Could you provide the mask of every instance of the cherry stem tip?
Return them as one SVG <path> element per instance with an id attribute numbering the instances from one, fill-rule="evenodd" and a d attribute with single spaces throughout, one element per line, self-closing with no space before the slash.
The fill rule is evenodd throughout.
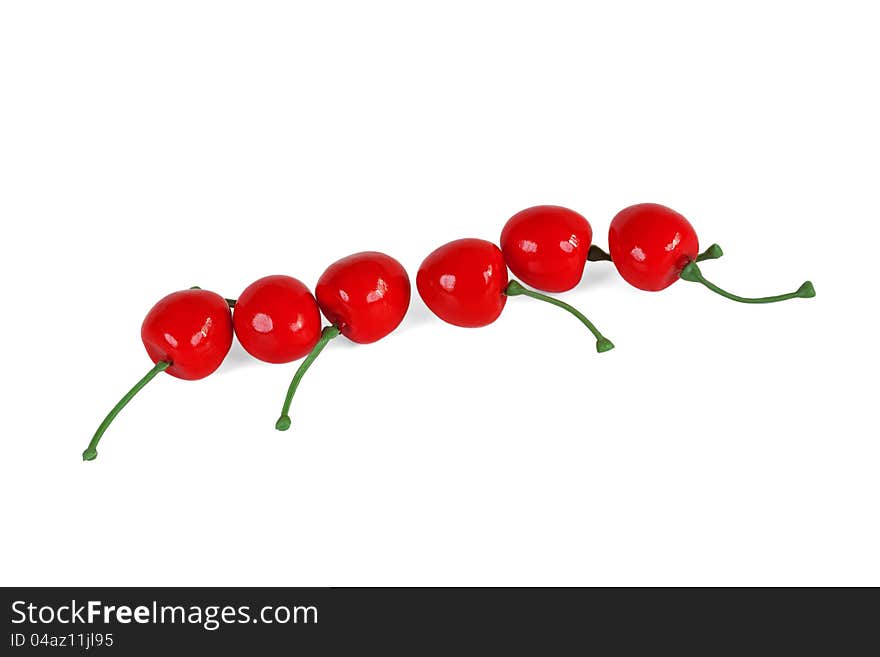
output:
<path id="1" fill-rule="evenodd" d="M 699 254 L 696 258 L 696 262 L 701 262 L 707 260 L 717 259 L 723 257 L 723 251 L 721 247 L 717 244 L 712 244 L 702 253 Z"/>
<path id="2" fill-rule="evenodd" d="M 799 298 L 812 298 L 816 296 L 816 293 L 812 281 L 805 281 L 799 288 L 796 293 Z"/>
<path id="3" fill-rule="evenodd" d="M 598 353 L 603 353 L 611 350 L 616 346 L 608 339 L 603 337 L 597 340 L 596 347 Z"/>

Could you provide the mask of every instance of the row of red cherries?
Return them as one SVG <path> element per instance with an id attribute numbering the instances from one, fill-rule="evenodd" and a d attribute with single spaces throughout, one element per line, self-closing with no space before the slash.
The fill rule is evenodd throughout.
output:
<path id="1" fill-rule="evenodd" d="M 377 251 L 351 255 L 330 265 L 318 280 L 314 296 L 300 280 L 284 275 L 266 276 L 249 285 L 235 301 L 197 287 L 173 293 L 160 300 L 148 313 L 141 328 L 141 338 L 155 366 L 123 397 L 102 422 L 83 455 L 84 460 L 96 459 L 98 442 L 116 415 L 160 371 L 182 379 L 197 380 L 215 372 L 231 348 L 233 331 L 244 349 L 258 360 L 283 364 L 306 356 L 291 381 L 276 428 L 283 431 L 290 427 L 289 407 L 301 378 L 329 341 L 341 334 L 356 343 L 372 343 L 391 333 L 402 321 L 409 307 L 411 287 L 407 273 L 398 261 Z M 771 297 L 745 298 L 730 294 L 705 279 L 696 263 L 722 256 L 717 244 L 699 254 L 698 237 L 687 219 L 672 209 L 656 204 L 639 204 L 624 209 L 614 217 L 609 230 L 609 254 L 592 245 L 592 227 L 582 215 L 560 206 L 537 206 L 519 212 L 507 222 L 501 234 L 500 247 L 482 239 L 461 239 L 445 244 L 427 256 L 418 271 L 416 282 L 420 296 L 433 313 L 448 323 L 464 327 L 482 327 L 497 320 L 509 296 L 523 295 L 549 302 L 574 314 L 595 335 L 599 353 L 614 347 L 582 313 L 567 304 L 508 279 L 508 269 L 529 286 L 548 292 L 563 292 L 579 284 L 587 261 L 611 260 L 623 278 L 638 289 L 660 291 L 679 279 L 697 282 L 723 296 L 743 303 L 763 303 L 816 296 L 809 280 L 795 292 Z M 321 329 L 321 312 L 330 323 Z"/>

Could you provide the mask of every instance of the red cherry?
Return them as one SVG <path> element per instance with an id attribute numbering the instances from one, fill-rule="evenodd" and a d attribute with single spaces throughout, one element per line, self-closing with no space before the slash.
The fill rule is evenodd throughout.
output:
<path id="1" fill-rule="evenodd" d="M 321 318 L 316 300 L 308 288 L 297 279 L 282 275 L 274 275 L 261 278 L 250 285 L 243 291 L 235 303 L 233 317 L 235 334 L 245 350 L 257 359 L 271 363 L 286 363 L 304 357 L 317 343 L 321 330 Z"/>
<path id="2" fill-rule="evenodd" d="M 651 203 L 643 203 L 626 208 L 618 213 L 611 222 L 609 233 L 609 247 L 611 258 L 623 278 L 637 288 L 650 291 L 660 291 L 675 282 L 686 265 L 697 258 L 699 251 L 698 238 L 692 226 L 682 215 L 667 207 Z"/>
<path id="3" fill-rule="evenodd" d="M 224 298 L 215 293 L 198 289 L 191 289 L 172 293 L 160 300 L 147 314 L 141 327 L 141 338 L 152 362 L 167 361 L 171 363 L 165 372 L 175 377 L 188 380 L 196 380 L 208 376 L 218 368 L 230 349 L 233 331 L 229 306 Z"/>
<path id="4" fill-rule="evenodd" d="M 541 300 L 562 308 L 576 316 L 597 337 L 597 351 L 604 352 L 614 347 L 579 310 L 559 300 L 526 288 L 515 280 L 508 281 L 507 269 L 501 250 L 492 243 L 478 239 L 461 239 L 443 245 L 427 256 L 420 267 L 417 276 L 417 287 L 420 295 L 430 310 L 447 323 L 467 328 L 480 327 L 494 322 L 500 315 L 506 303 L 506 297 L 522 295 Z"/>
<path id="5" fill-rule="evenodd" d="M 454 325 L 468 328 L 485 326 L 495 321 L 500 315 L 506 303 L 507 298 L 505 290 L 508 284 L 508 272 L 501 250 L 494 244 L 484 240 L 467 238 L 453 241 L 440 247 L 427 256 L 419 268 L 416 279 L 418 292 L 430 310 L 443 320 Z"/>
<path id="6" fill-rule="evenodd" d="M 142 388 L 158 374 L 164 371 L 175 377 L 188 380 L 196 380 L 206 377 L 218 368 L 231 347 L 233 330 L 231 314 L 227 300 L 213 292 L 197 289 L 190 289 L 169 294 L 153 306 L 144 319 L 141 330 L 141 337 L 148 354 L 155 365 L 113 408 L 99 427 L 83 455 L 83 460 L 94 460 L 97 455 L 97 446 L 102 436 L 118 413 Z"/>
<path id="7" fill-rule="evenodd" d="M 509 218 L 502 231 L 500 241 L 504 259 L 514 275 L 530 286 L 544 291 L 561 292 L 571 289 L 580 282 L 589 253 L 592 237 L 592 229 L 586 218 L 574 211 L 563 207 L 551 205 L 540 205 L 523 210 Z"/>
<path id="8" fill-rule="evenodd" d="M 699 253 L 698 238 L 692 226 L 682 215 L 667 207 L 652 203 L 642 203 L 625 208 L 613 218 L 609 231 L 609 246 L 610 256 L 622 277 L 632 285 L 643 290 L 656 291 L 664 289 L 679 279 L 700 283 L 717 294 L 738 302 L 754 304 L 775 302 L 796 298 L 810 298 L 816 295 L 812 282 L 806 281 L 794 292 L 779 295 L 753 298 L 737 296 L 722 289 L 705 279 L 697 263 L 706 260 L 721 257 L 721 248 L 715 243 L 703 253 Z"/>
<path id="9" fill-rule="evenodd" d="M 316 287 L 316 296 L 319 307 L 327 319 L 344 335 L 352 341 L 365 344 L 377 341 L 392 332 L 402 321 L 410 304 L 411 288 L 407 273 L 400 263 L 390 256 L 376 252 L 361 252 L 344 258 L 330 265 L 320 277 Z"/>
<path id="10" fill-rule="evenodd" d="M 276 422 L 276 429 L 283 431 L 290 427 L 289 411 L 294 395 L 303 376 L 327 344 L 341 333 L 354 342 L 365 344 L 377 341 L 392 332 L 402 321 L 409 307 L 411 287 L 407 273 L 400 263 L 390 256 L 377 252 L 360 252 L 342 259 L 330 265 L 320 277 L 316 287 L 316 298 L 321 311 L 332 324 L 323 329 L 320 338 L 298 369 L 291 382 L 279 418 Z"/>

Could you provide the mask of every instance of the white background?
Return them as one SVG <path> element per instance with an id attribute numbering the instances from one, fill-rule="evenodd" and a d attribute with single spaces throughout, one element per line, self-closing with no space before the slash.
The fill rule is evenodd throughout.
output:
<path id="1" fill-rule="evenodd" d="M 439 585 L 880 584 L 878 515 L 877 346 L 878 150 L 877 18 L 870 2 L 525 3 L 5 2 L 0 7 L 0 223 L 2 227 L 2 420 L 0 581 L 7 585 Z M 378 249 L 401 259 L 413 277 L 423 256 L 447 240 L 468 236 L 497 240 L 506 217 L 534 203 L 562 203 L 587 215 L 603 248 L 613 213 L 640 200 L 666 203 L 691 218 L 704 246 L 718 241 L 727 255 L 702 269 L 714 282 L 747 296 L 785 292 L 811 278 L 819 296 L 771 306 L 740 306 L 684 281 L 658 294 L 631 289 L 608 263 L 589 263 L 582 284 L 564 298 L 586 311 L 618 348 L 597 356 L 592 338 L 567 314 L 529 299 L 511 299 L 499 322 L 475 331 L 445 325 L 428 312 L 416 294 L 404 326 L 378 344 L 357 347 L 337 339 L 323 354 L 297 394 L 291 432 L 272 429 L 294 365 L 268 365 L 250 359 L 237 344 L 218 373 L 196 383 L 160 376 L 126 408 L 105 436 L 98 461 L 83 464 L 79 455 L 108 409 L 151 366 L 138 337 L 142 316 L 161 295 L 196 284 L 232 297 L 263 274 L 288 273 L 312 286 L 330 261 L 359 250 Z"/>

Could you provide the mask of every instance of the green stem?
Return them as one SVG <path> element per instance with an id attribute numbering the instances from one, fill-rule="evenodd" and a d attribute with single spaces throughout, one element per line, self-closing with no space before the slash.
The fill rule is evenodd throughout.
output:
<path id="1" fill-rule="evenodd" d="M 717 259 L 723 256 L 723 252 L 721 248 L 718 244 L 713 244 L 704 251 L 705 252 L 699 254 L 696 258 L 696 262 L 701 262 L 706 260 Z"/>
<path id="2" fill-rule="evenodd" d="M 504 292 L 508 296 L 512 296 L 523 295 L 546 302 L 558 307 L 565 309 L 579 319 L 591 332 L 597 338 L 596 348 L 599 353 L 605 352 L 614 348 L 613 343 L 602 335 L 591 321 L 578 310 L 566 303 L 560 300 L 526 288 L 522 284 L 515 280 L 511 280 L 508 284 Z"/>
<path id="3" fill-rule="evenodd" d="M 741 297 L 730 293 L 722 289 L 705 279 L 696 263 L 692 261 L 685 266 L 680 275 L 681 278 L 687 281 L 696 282 L 700 283 L 717 294 L 737 302 L 754 304 L 758 304 L 776 302 L 796 298 L 813 298 L 816 294 L 813 285 L 809 280 L 805 282 L 794 292 L 780 295 L 754 298 Z"/>
<path id="4" fill-rule="evenodd" d="M 285 431 L 290 427 L 291 423 L 289 412 L 293 397 L 302 378 L 311 365 L 329 342 L 340 334 L 339 328 L 333 324 L 324 328 L 318 341 L 311 351 L 305 358 L 294 375 L 289 387 L 282 409 L 281 414 L 275 425 L 276 429 L 280 431 Z"/>
<path id="5" fill-rule="evenodd" d="M 588 261 L 612 261 L 611 256 L 601 248 L 595 245 L 591 245 L 588 252 Z"/>
<path id="6" fill-rule="evenodd" d="M 161 360 L 157 362 L 153 368 L 139 381 L 120 400 L 111 410 L 96 431 L 87 448 L 82 454 L 83 460 L 88 461 L 94 460 L 97 456 L 97 447 L 101 438 L 109 426 L 118 414 L 138 392 L 158 374 L 164 371 L 171 365 L 170 361 Z"/>

